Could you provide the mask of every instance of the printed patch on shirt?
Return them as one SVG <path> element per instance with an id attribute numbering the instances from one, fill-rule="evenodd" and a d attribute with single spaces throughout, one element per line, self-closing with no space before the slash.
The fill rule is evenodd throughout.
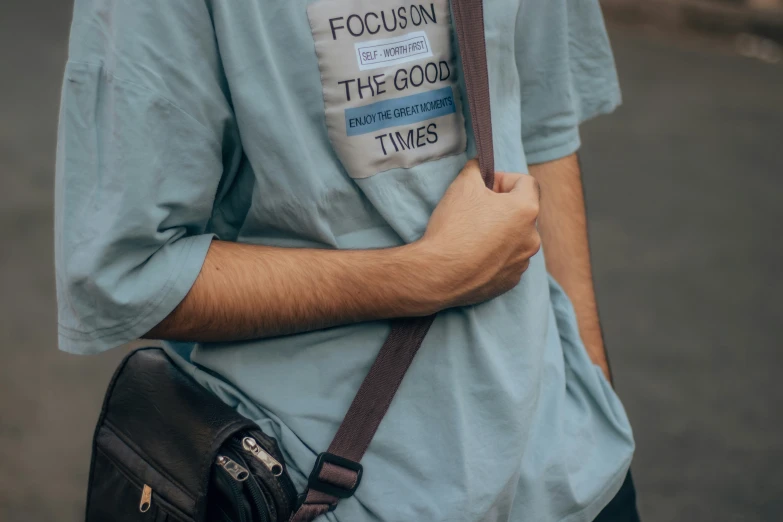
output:
<path id="1" fill-rule="evenodd" d="M 457 72 L 451 42 L 451 22 L 448 0 L 413 3 L 409 0 L 315 0 L 307 9 L 321 74 L 328 134 L 338 156 L 351 177 L 364 178 L 392 168 L 408 168 L 429 161 L 463 152 L 466 147 L 466 133 L 457 83 Z"/>

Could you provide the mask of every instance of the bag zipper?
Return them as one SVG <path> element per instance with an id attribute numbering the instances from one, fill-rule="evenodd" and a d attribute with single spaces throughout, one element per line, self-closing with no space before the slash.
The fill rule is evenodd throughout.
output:
<path id="1" fill-rule="evenodd" d="M 143 486 L 142 493 L 139 506 L 139 511 L 142 513 L 146 513 L 151 508 L 152 496 L 152 489 L 149 485 L 145 484 Z"/>
<path id="2" fill-rule="evenodd" d="M 227 457 L 221 455 L 217 457 L 216 461 L 217 465 L 223 469 L 230 477 L 231 479 L 223 482 L 227 482 L 233 499 L 233 503 L 236 507 L 236 511 L 239 516 L 240 522 L 248 522 L 247 515 L 244 509 L 243 496 L 241 490 L 241 483 L 249 477 L 249 472 L 243 468 L 245 473 L 245 478 L 240 480 L 236 475 L 236 467 L 229 465 L 226 468 L 227 462 L 231 462 L 236 466 L 240 466 Z M 229 470 L 234 470 L 233 472 Z"/>
<path id="3" fill-rule="evenodd" d="M 274 476 L 278 479 L 278 483 L 282 488 L 283 492 L 286 496 L 288 509 L 295 509 L 298 503 L 298 493 L 290 477 L 285 472 L 284 460 L 275 440 L 260 431 L 255 430 L 247 432 L 247 437 L 253 439 L 261 449 L 267 454 L 272 456 L 275 461 L 281 468 L 280 474 Z M 264 467 L 269 468 L 265 463 Z M 244 443 L 241 448 L 244 449 Z"/>
<path id="4" fill-rule="evenodd" d="M 283 473 L 283 465 L 275 459 L 257 443 L 255 439 L 251 437 L 244 437 L 242 440 L 242 447 L 252 455 L 256 459 L 262 463 L 272 474 L 273 476 L 278 477 Z"/>
<path id="5" fill-rule="evenodd" d="M 235 503 L 242 498 L 241 490 L 243 483 L 247 488 L 262 522 L 270 522 L 271 517 L 267 501 L 260 487 L 246 466 L 247 466 L 240 455 L 234 455 L 236 461 L 224 455 L 219 455 L 216 461 L 217 465 L 223 468 L 235 480 L 231 482 L 232 489 L 240 496 L 235 498 Z M 240 511 L 244 514 L 244 510 L 240 510 L 242 505 L 241 500 L 237 505 Z"/>
<path id="6" fill-rule="evenodd" d="M 219 455 L 216 460 L 216 464 L 227 472 L 234 479 L 239 482 L 247 480 L 250 475 L 248 469 L 242 466 L 230 458 L 223 455 Z"/>

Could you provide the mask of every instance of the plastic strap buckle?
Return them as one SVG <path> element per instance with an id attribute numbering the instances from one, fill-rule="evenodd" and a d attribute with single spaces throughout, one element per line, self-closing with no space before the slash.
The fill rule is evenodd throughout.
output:
<path id="1" fill-rule="evenodd" d="M 308 481 L 308 489 L 314 490 L 342 499 L 351 497 L 353 495 L 360 484 L 363 472 L 363 468 L 361 464 L 328 452 L 324 452 L 318 455 L 313 469 L 310 474 Z M 319 477 L 325 463 L 327 463 L 352 471 L 356 472 L 356 480 L 351 488 L 345 488 L 323 480 Z"/>

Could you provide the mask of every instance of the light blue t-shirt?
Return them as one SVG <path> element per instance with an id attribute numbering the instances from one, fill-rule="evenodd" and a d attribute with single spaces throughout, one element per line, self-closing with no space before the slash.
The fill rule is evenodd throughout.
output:
<path id="1" fill-rule="evenodd" d="M 419 239 L 445 190 L 475 149 L 448 0 L 76 0 L 62 99 L 57 157 L 56 254 L 60 349 L 83 354 L 108 350 L 145 334 L 178 305 L 194 282 L 212 239 L 277 246 L 355 249 L 391 247 Z M 331 521 L 531 522 L 592 520 L 619 489 L 635 449 L 628 420 L 616 395 L 585 353 L 568 298 L 546 272 L 543 254 L 538 254 L 516 288 L 490 302 L 440 312 L 364 458 L 365 477 L 357 493 L 324 518 Z M 487 0 L 484 10 L 497 170 L 526 173 L 528 165 L 567 156 L 579 148 L 579 123 L 614 108 L 620 99 L 613 61 L 597 0 Z M 280 440 L 292 477 L 301 489 L 318 453 L 325 450 L 390 329 L 386 320 L 258 341 L 169 346 L 192 376 Z"/>

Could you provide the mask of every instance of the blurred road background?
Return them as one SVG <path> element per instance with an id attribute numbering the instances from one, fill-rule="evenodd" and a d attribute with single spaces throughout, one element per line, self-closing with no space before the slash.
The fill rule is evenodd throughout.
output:
<path id="1" fill-rule="evenodd" d="M 599 302 L 619 390 L 635 428 L 639 448 L 634 466 L 644 521 L 782 521 L 783 512 L 783 313 L 783 66 L 737 55 L 732 41 L 613 25 L 611 31 L 625 98 L 622 109 L 585 126 L 583 156 Z M 90 441 L 102 394 L 122 350 L 93 357 L 70 356 L 56 351 L 52 237 L 52 190 L 58 98 L 71 10 L 71 1 L 2 0 L 0 8 L 0 272 L 0 522 L 78 521 L 82 518 Z"/>

